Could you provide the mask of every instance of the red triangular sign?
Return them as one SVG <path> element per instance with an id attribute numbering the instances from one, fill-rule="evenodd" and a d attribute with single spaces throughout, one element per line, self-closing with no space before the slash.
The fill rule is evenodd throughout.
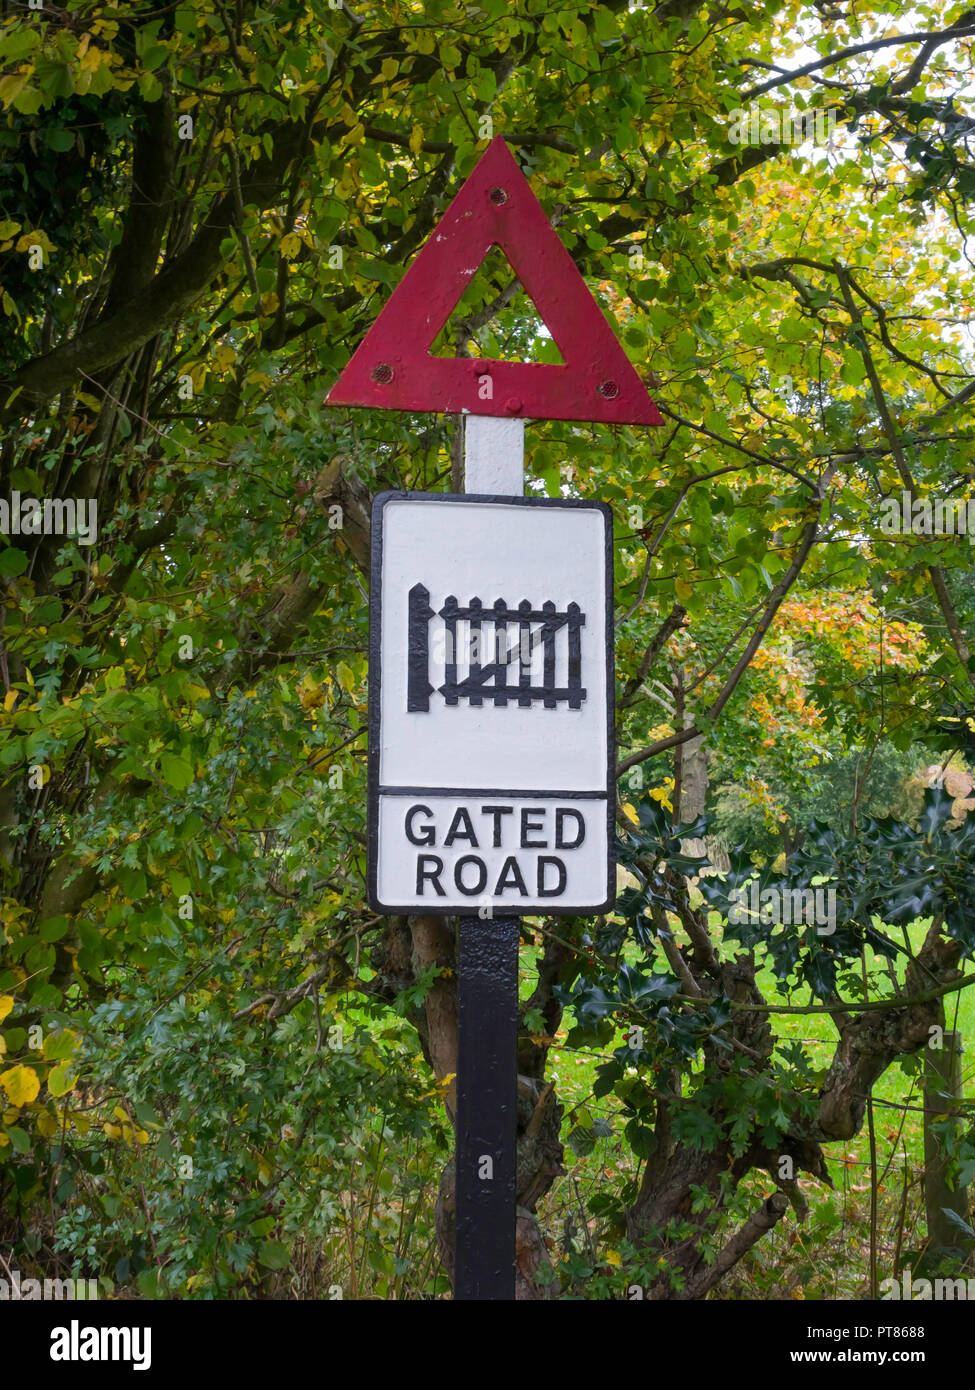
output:
<path id="1" fill-rule="evenodd" d="M 490 144 L 329 393 L 327 404 L 484 415 L 662 425 L 662 418 L 500 135 Z M 435 357 L 430 350 L 472 277 L 494 245 L 503 251 L 560 351 L 564 365 Z"/>

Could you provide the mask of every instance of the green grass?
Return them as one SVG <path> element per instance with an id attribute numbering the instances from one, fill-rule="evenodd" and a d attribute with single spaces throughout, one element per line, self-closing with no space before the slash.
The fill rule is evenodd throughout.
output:
<path id="1" fill-rule="evenodd" d="M 823 1146 L 834 1189 L 803 1174 L 799 1184 L 809 1204 L 808 1218 L 801 1224 L 791 1211 L 734 1269 L 716 1296 L 732 1300 L 868 1298 L 871 1167 L 867 1124 L 853 1139 Z M 614 1096 L 592 1099 L 596 1069 L 623 1040 L 623 1029 L 605 1049 L 569 1048 L 564 1039 L 575 1021 L 568 1010 L 551 1051 L 549 1072 L 564 1108 L 563 1142 L 584 1111 L 613 1124 L 613 1135 L 597 1140 L 591 1152 L 579 1156 L 566 1144 L 564 1173 L 541 1203 L 541 1223 L 552 1239 L 550 1254 L 562 1273 L 577 1271 L 571 1295 L 580 1298 L 624 1298 L 632 1277 L 622 1242 L 587 1207 L 596 1194 L 616 1193 L 638 1176 L 640 1166 L 622 1135 L 625 1118 Z M 337 1213 L 334 1237 L 318 1255 L 317 1282 L 347 1284 L 354 1266 L 360 1296 L 446 1297 L 448 1291 L 437 1260 L 433 1229 L 433 1206 L 444 1155 L 435 1154 L 428 1135 L 420 1141 L 405 1171 L 395 1168 L 389 1192 L 379 1192 L 376 1202 Z M 923 1133 L 919 1079 L 907 1076 L 895 1062 L 873 1089 L 878 1178 L 878 1278 L 893 1275 L 895 1254 L 923 1249 L 926 1237 L 923 1198 Z M 780 1042 L 800 1039 L 814 1066 L 825 1070 L 833 1055 L 837 1034 L 828 1014 L 772 1014 L 772 1026 Z M 975 1017 L 975 990 L 946 996 L 947 1023 L 970 1038 Z M 761 971 L 757 982 L 770 1004 L 810 1003 L 808 988 L 788 996 L 768 969 Z M 525 1001 L 537 983 L 539 945 L 523 944 L 520 959 L 520 996 Z M 749 1213 L 773 1190 L 770 1177 L 757 1171 L 743 1183 L 744 1211 Z M 393 1285 L 371 1267 L 376 1242 L 386 1254 L 405 1256 Z M 430 1121 L 443 1119 L 442 1100 L 432 1079 L 423 1103 L 430 1107 Z M 965 1098 L 975 1100 L 975 1046 L 964 1067 Z M 358 1010 L 350 997 L 346 1011 L 349 1022 L 372 1026 L 371 1014 Z M 927 924 L 917 923 L 908 931 L 912 950 L 918 950 Z M 403 1230 L 412 1228 L 416 1249 L 401 1250 Z M 349 1174 L 349 1192 L 362 1191 L 362 1174 Z M 871 979 L 884 967 L 870 952 L 868 962 Z M 870 994 L 881 990 L 885 976 L 877 975 Z M 396 1163 L 388 1149 L 376 1164 Z M 624 953 L 636 964 L 641 954 L 632 947 Z M 661 956 L 656 968 L 667 969 Z"/>
<path id="2" fill-rule="evenodd" d="M 722 1289 L 722 1297 L 852 1298 L 869 1296 L 869 1247 L 871 1168 L 867 1120 L 856 1137 L 823 1146 L 834 1190 L 803 1174 L 799 1184 L 811 1208 L 807 1220 L 800 1224 L 792 1213 L 739 1265 Z M 614 1136 L 599 1140 L 591 1153 L 578 1157 L 567 1148 L 565 1162 L 568 1171 L 545 1200 L 544 1217 L 550 1229 L 563 1233 L 562 1248 L 552 1249 L 556 1259 L 569 1250 L 592 1254 L 612 1279 L 612 1246 L 585 1208 L 594 1193 L 616 1188 L 639 1167 L 622 1138 L 620 1108 L 611 1096 L 594 1101 L 591 1093 L 597 1066 L 611 1056 L 613 1044 L 600 1051 L 567 1048 L 564 1039 L 574 1021 L 567 1011 L 551 1054 L 550 1073 L 565 1108 L 563 1139 L 567 1138 L 581 1108 L 614 1124 Z M 895 1254 L 924 1249 L 922 1077 L 906 1075 L 895 1061 L 873 1088 L 873 1108 L 878 1186 L 877 1259 L 879 1280 L 893 1275 Z M 838 1035 L 829 1014 L 773 1014 L 771 1023 L 779 1041 L 800 1040 L 815 1069 L 826 1071 L 833 1055 Z M 970 1038 L 975 1017 L 975 998 L 969 990 L 945 997 L 946 1024 Z M 760 971 L 757 984 L 770 1004 L 815 1004 L 807 987 L 788 995 L 769 969 Z M 883 997 L 891 989 L 883 959 L 868 951 L 867 963 L 871 998 Z M 522 947 L 522 998 L 530 994 L 534 981 L 535 949 Z M 963 1088 L 966 1101 L 975 1101 L 975 1054 L 963 1058 Z M 759 1172 L 746 1181 L 756 1204 L 772 1190 L 770 1178 Z M 918 951 L 928 924 L 917 922 L 907 932 L 912 951 Z M 623 1269 L 619 1271 L 620 1297 L 628 1280 Z M 904 936 L 891 928 L 887 934 L 899 942 Z"/>

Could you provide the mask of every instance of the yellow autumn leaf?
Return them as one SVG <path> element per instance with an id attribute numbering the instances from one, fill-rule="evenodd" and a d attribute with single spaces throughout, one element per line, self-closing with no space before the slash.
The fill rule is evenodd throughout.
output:
<path id="1" fill-rule="evenodd" d="M 621 1267 L 622 1262 L 620 1252 L 613 1250 L 607 1250 L 605 1258 L 607 1263 L 615 1267 Z"/>
<path id="2" fill-rule="evenodd" d="M 42 1054 L 46 1059 L 58 1061 L 65 1057 L 67 1051 L 76 1051 L 80 1041 L 78 1033 L 71 1029 L 66 1028 L 56 1031 L 46 1033 L 41 1046 Z"/>
<path id="3" fill-rule="evenodd" d="M 47 1083 L 50 1094 L 55 1097 L 63 1096 L 73 1089 L 76 1079 L 65 1064 L 54 1068 L 49 1075 Z"/>
<path id="4" fill-rule="evenodd" d="M 45 1138 L 50 1138 L 54 1136 L 58 1129 L 58 1122 L 56 1117 L 47 1111 L 42 1111 L 37 1118 L 37 1128 L 40 1134 Z"/>
<path id="5" fill-rule="evenodd" d="M 15 690 L 11 690 L 5 693 L 4 702 L 4 711 L 8 712 L 12 711 L 16 703 L 19 698 L 20 692 Z"/>
<path id="6" fill-rule="evenodd" d="M 222 344 L 214 351 L 214 363 L 218 371 L 223 372 L 227 370 L 236 362 L 237 356 L 235 349 L 228 344 Z"/>
<path id="7" fill-rule="evenodd" d="M 207 367 L 206 362 L 197 362 L 193 361 L 185 364 L 183 375 L 187 375 L 191 378 L 193 393 L 201 393 L 205 387 Z"/>
<path id="8" fill-rule="evenodd" d="M 19 252 L 27 252 L 32 246 L 39 245 L 46 252 L 52 252 L 56 250 L 56 246 L 42 229 L 36 229 L 22 234 L 16 243 L 15 250 Z"/>
<path id="9" fill-rule="evenodd" d="M 635 808 L 632 803 L 627 802 L 623 804 L 623 810 L 628 819 L 635 824 L 639 824 L 639 818 Z"/>
<path id="10" fill-rule="evenodd" d="M 21 1065 L 17 1065 L 0 1073 L 0 1084 L 5 1090 L 11 1103 L 16 1106 L 22 1106 L 35 1100 L 40 1090 L 40 1083 L 35 1073 L 31 1068 Z"/>
<path id="11" fill-rule="evenodd" d="M 0 103 L 6 106 L 12 103 L 21 93 L 27 84 L 29 74 L 25 72 L 15 74 L 8 74 L 0 79 Z"/>
<path id="12" fill-rule="evenodd" d="M 679 599 L 685 600 L 691 597 L 694 591 L 692 585 L 682 578 L 677 578 L 675 581 L 675 591 Z"/>
<path id="13" fill-rule="evenodd" d="M 7 1017 L 14 1005 L 14 997 L 9 995 L 0 995 L 0 1021 Z"/>
<path id="14" fill-rule="evenodd" d="M 325 700 L 325 688 L 321 683 L 307 674 L 303 679 L 299 691 L 300 703 L 304 709 L 309 710 L 321 707 Z"/>
<path id="15" fill-rule="evenodd" d="M 436 1096 L 440 1098 L 444 1097 L 455 1079 L 457 1073 L 447 1073 L 441 1080 L 437 1082 L 434 1088 L 419 1097 L 420 1100 Z"/>
<path id="16" fill-rule="evenodd" d="M 110 1138 L 117 1139 L 121 1137 L 121 1126 L 105 1122 L 102 1127 L 105 1134 Z"/>

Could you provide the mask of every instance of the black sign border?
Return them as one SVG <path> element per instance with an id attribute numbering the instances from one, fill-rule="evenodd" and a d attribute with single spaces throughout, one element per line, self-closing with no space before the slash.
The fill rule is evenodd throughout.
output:
<path id="1" fill-rule="evenodd" d="M 616 865 L 615 810 L 616 806 L 613 515 L 610 505 L 599 501 L 465 493 L 461 494 L 397 490 L 388 490 L 375 495 L 371 513 L 370 599 L 369 608 L 367 892 L 370 909 L 380 914 L 424 916 L 471 916 L 475 906 L 473 899 L 465 906 L 391 905 L 379 901 L 377 883 L 379 833 L 380 763 L 382 573 L 384 510 L 391 501 L 421 501 L 526 506 L 561 510 L 584 509 L 602 512 L 604 522 L 605 590 L 607 761 L 606 796 L 607 840 L 607 895 L 604 903 L 584 906 L 557 905 L 519 909 L 517 903 L 492 904 L 495 916 L 594 916 L 611 910 L 616 900 Z M 551 799 L 553 793 L 518 792 L 525 799 Z M 457 788 L 457 796 L 471 795 L 470 789 Z M 554 793 L 560 799 L 573 797 L 573 793 Z"/>

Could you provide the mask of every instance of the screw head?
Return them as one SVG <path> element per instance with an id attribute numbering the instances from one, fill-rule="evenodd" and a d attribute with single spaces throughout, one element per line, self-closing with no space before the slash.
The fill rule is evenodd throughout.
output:
<path id="1" fill-rule="evenodd" d="M 390 383 L 393 379 L 394 374 L 391 365 L 384 363 L 379 363 L 373 369 L 371 373 L 372 380 L 378 384 L 384 385 Z"/>
<path id="2" fill-rule="evenodd" d="M 497 206 L 502 205 L 508 201 L 508 195 L 506 190 L 501 187 L 495 187 L 490 190 L 488 195 L 491 203 Z"/>
<path id="3" fill-rule="evenodd" d="M 607 380 L 598 385 L 597 390 L 600 395 L 607 399 L 615 399 L 619 394 L 619 387 L 617 383 L 611 380 Z"/>
<path id="4" fill-rule="evenodd" d="M 520 412 L 523 406 L 522 399 L 515 397 L 509 397 L 505 403 L 505 408 L 508 413 L 514 414 Z"/>

